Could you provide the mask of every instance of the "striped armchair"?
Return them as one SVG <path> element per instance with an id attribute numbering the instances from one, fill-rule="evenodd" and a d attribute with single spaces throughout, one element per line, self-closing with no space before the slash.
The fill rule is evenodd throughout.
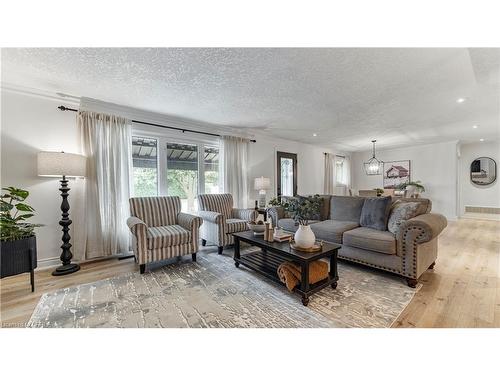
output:
<path id="1" fill-rule="evenodd" d="M 230 245 L 234 244 L 234 239 L 231 233 L 248 230 L 246 222 L 256 220 L 258 213 L 253 209 L 243 209 L 233 208 L 233 198 L 231 194 L 203 194 L 198 196 L 199 211 L 198 215 L 204 220 L 200 230 L 202 241 L 202 245 L 205 246 L 207 241 L 218 246 L 218 253 L 222 254 L 224 246 Z"/>
<path id="2" fill-rule="evenodd" d="M 136 260 L 140 266 L 140 274 L 144 273 L 146 264 L 183 255 L 192 254 L 192 260 L 196 262 L 196 253 L 198 249 L 199 228 L 203 220 L 196 216 L 181 212 L 181 202 L 178 196 L 163 196 L 161 197 L 129 198 L 131 216 L 126 222 L 133 235 L 133 248 Z"/>

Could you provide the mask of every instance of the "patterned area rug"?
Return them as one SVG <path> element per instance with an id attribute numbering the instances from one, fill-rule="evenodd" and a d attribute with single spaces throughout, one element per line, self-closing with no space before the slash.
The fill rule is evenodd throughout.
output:
<path id="1" fill-rule="evenodd" d="M 237 270 L 230 255 L 219 256 L 215 251 L 204 251 L 198 253 L 198 262 L 194 263 L 187 259 L 155 269 L 142 275 L 135 273 L 59 290 L 42 296 L 28 324 L 29 327 L 266 327 L 290 328 L 297 327 L 389 327 L 411 300 L 417 291 L 406 286 L 401 278 L 366 268 L 340 262 L 338 266 L 340 279 L 336 291 L 329 287 L 312 296 L 308 307 L 303 307 L 299 296 L 288 292 L 285 287 L 264 278 L 242 266 Z"/>

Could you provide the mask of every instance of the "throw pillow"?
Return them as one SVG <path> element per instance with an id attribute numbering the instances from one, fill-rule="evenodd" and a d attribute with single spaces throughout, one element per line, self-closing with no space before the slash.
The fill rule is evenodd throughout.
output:
<path id="1" fill-rule="evenodd" d="M 387 231 L 387 223 L 390 209 L 392 201 L 392 199 L 389 195 L 388 197 L 378 198 L 365 198 L 361 212 L 360 223 L 361 226 L 383 231 Z"/>
<path id="2" fill-rule="evenodd" d="M 330 203 L 330 219 L 332 220 L 349 221 L 359 223 L 362 209 L 364 203 L 365 197 L 338 196 L 332 196 Z"/>
<path id="3" fill-rule="evenodd" d="M 419 208 L 420 204 L 419 202 L 398 202 L 394 207 L 389 217 L 388 224 L 388 230 L 395 235 L 398 231 L 400 226 L 404 221 L 412 218 L 418 215 Z"/>

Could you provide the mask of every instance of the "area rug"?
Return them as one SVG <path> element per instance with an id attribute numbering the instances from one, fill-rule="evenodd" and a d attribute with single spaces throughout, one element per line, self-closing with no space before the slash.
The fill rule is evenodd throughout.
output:
<path id="1" fill-rule="evenodd" d="M 339 280 L 337 289 L 326 288 L 311 297 L 309 305 L 304 308 L 298 295 L 288 292 L 285 287 L 267 279 L 244 267 L 236 268 L 230 255 L 219 256 L 215 251 L 198 252 L 198 262 L 194 263 L 187 259 L 155 269 L 144 274 L 135 273 L 59 290 L 42 296 L 29 322 L 28 327 L 218 327 L 316 328 L 337 327 L 389 327 L 411 300 L 417 291 L 406 286 L 400 277 L 358 266 L 339 262 Z"/>

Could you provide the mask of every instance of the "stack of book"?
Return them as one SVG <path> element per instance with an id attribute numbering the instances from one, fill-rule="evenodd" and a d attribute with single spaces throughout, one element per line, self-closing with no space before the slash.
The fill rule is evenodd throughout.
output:
<path id="1" fill-rule="evenodd" d="M 284 232 L 280 234 L 274 234 L 274 240 L 278 242 L 280 242 L 289 241 L 292 237 L 292 235 L 293 234 Z"/>

